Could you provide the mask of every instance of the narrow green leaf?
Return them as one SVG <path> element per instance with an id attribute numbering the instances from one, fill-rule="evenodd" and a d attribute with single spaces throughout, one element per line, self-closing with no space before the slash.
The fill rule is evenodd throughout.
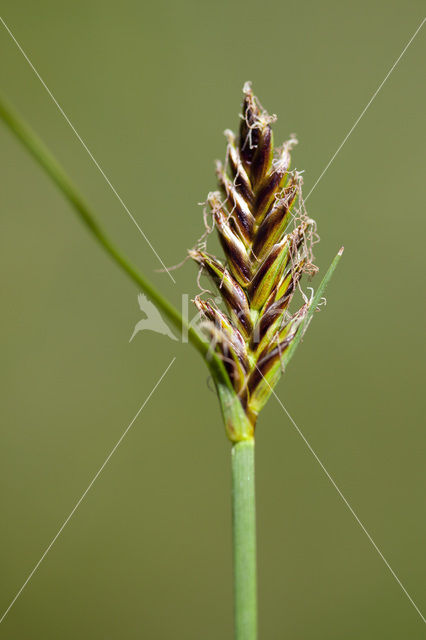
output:
<path id="1" fill-rule="evenodd" d="M 80 218 L 98 242 L 120 268 L 124 271 L 137 286 L 148 295 L 152 302 L 158 306 L 178 330 L 185 329 L 188 333 L 189 342 L 195 347 L 205 360 L 215 380 L 232 391 L 232 384 L 221 360 L 216 353 L 210 354 L 210 345 L 194 328 L 190 326 L 177 309 L 157 291 L 157 290 L 128 260 L 114 245 L 97 221 L 91 209 L 67 175 L 62 167 L 44 144 L 25 122 L 16 115 L 10 106 L 0 99 L 0 118 L 9 129 L 24 146 L 68 200 Z"/>
<path id="2" fill-rule="evenodd" d="M 327 285 L 331 278 L 340 260 L 344 250 L 344 247 L 341 248 L 333 260 L 315 293 L 312 301 L 309 306 L 308 311 L 304 320 L 300 326 L 293 340 L 283 357 L 282 364 L 286 367 L 293 355 L 295 350 L 303 337 L 323 295 Z"/>

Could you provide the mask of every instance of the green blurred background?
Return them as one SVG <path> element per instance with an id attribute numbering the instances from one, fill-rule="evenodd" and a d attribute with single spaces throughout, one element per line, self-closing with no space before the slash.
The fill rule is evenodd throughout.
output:
<path id="1" fill-rule="evenodd" d="M 141 333 L 129 344 L 132 328 L 141 317 L 135 289 L 93 242 L 61 195 L 3 126 L 1 140 L 1 437 L 1 610 L 5 609 L 174 355 L 174 365 L 0 628 L 0 637 L 10 640 L 232 639 L 232 597 L 229 448 L 203 363 L 192 349 L 153 333 Z M 223 2 L 133 2 L 4 0 L 1 14 L 167 265 L 178 263 L 203 230 L 199 203 L 215 185 L 213 160 L 225 156 L 224 128 L 237 128 L 242 84 L 249 78 L 265 107 L 280 116 L 274 130 L 278 141 L 296 131 L 300 142 L 293 155 L 295 167 L 304 170 L 307 193 L 422 19 L 423 2 Z M 422 30 L 308 201 L 309 214 L 317 219 L 322 241 L 315 254 L 322 271 L 343 243 L 345 256 L 329 288 L 327 309 L 318 315 L 277 393 L 420 608 L 426 601 L 424 574 L 424 393 L 421 381 L 424 314 L 421 272 L 425 227 L 424 188 L 425 34 Z M 258 542 L 261 640 L 424 639 L 422 621 L 276 401 L 272 398 L 257 425 Z M 49 145 L 92 204 L 106 229 L 165 294 L 179 305 L 181 292 L 195 295 L 195 268 L 188 263 L 176 273 L 173 285 L 144 241 L 6 32 L 0 28 L 1 91 Z"/>

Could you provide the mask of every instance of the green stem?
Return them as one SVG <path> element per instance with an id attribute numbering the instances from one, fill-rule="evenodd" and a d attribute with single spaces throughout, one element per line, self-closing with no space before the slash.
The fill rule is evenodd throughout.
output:
<path id="1" fill-rule="evenodd" d="M 234 578 L 235 640 L 256 640 L 257 634 L 257 605 L 256 550 L 255 495 L 255 479 L 254 475 L 255 463 L 254 454 L 255 450 L 254 439 L 235 443 L 232 448 L 232 498 L 233 532 Z"/>
<path id="2" fill-rule="evenodd" d="M 90 208 L 60 165 L 38 137 L 4 102 L 0 100 L 0 117 L 13 133 L 23 144 L 59 188 L 77 212 L 80 218 L 102 247 L 122 270 L 142 289 L 180 332 L 184 329 L 187 333 L 189 342 L 198 350 L 205 360 L 217 384 L 232 390 L 232 385 L 222 362 L 214 352 L 209 351 L 209 345 L 193 327 L 189 326 L 177 309 L 164 298 L 155 288 L 120 252 L 110 240 L 97 222 Z"/>

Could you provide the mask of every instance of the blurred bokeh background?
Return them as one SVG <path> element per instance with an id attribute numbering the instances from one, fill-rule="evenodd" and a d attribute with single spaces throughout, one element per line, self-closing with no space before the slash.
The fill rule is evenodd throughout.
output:
<path id="1" fill-rule="evenodd" d="M 174 355 L 172 368 L 0 627 L 0 637 L 9 640 L 232 639 L 232 599 L 229 447 L 203 363 L 192 349 L 156 334 L 141 333 L 129 344 L 134 325 L 141 318 L 135 289 L 94 243 L 57 190 L 3 126 L 1 130 L 1 424 L 1 611 L 9 603 Z M 262 2 L 86 1 L 3 1 L 1 14 L 166 264 L 178 263 L 203 230 L 199 203 L 215 185 L 213 160 L 225 154 L 224 128 L 237 128 L 242 84 L 249 78 L 265 107 L 280 116 L 274 130 L 278 141 L 296 131 L 300 141 L 292 165 L 305 170 L 305 194 L 310 189 L 422 19 L 422 2 Z M 424 192 L 425 30 L 419 34 L 311 196 L 307 210 L 318 222 L 321 239 L 315 255 L 322 272 L 342 244 L 346 254 L 329 288 L 327 308 L 317 316 L 277 392 L 420 609 L 426 601 L 424 574 L 424 428 L 422 239 L 425 233 Z M 276 401 L 272 398 L 257 424 L 258 541 L 261 639 L 333 640 L 424 639 L 423 622 Z M 174 273 L 176 284 L 155 269 L 161 266 L 3 27 L 0 31 L 1 91 L 48 144 L 95 209 L 104 226 L 131 258 L 178 305 L 182 292 L 194 296 L 196 269 L 188 263 Z"/>

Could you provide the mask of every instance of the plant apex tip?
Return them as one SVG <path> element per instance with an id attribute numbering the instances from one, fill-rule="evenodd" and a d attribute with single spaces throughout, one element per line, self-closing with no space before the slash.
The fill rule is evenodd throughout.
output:
<path id="1" fill-rule="evenodd" d="M 342 246 L 338 252 L 338 256 L 341 256 L 343 254 L 344 250 L 344 246 Z"/>
<path id="2" fill-rule="evenodd" d="M 252 94 L 252 85 L 251 81 L 246 81 L 243 86 L 243 93 L 247 95 L 250 94 Z"/>

